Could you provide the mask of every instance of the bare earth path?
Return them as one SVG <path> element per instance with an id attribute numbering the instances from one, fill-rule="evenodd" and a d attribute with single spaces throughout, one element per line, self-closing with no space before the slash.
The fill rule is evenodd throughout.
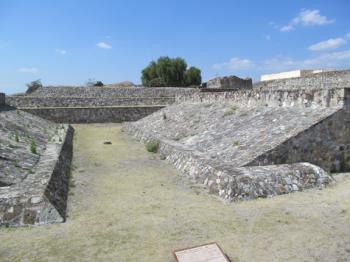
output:
<path id="1" fill-rule="evenodd" d="M 76 187 L 72 188 L 69 200 L 69 216 L 66 223 L 30 228 L 10 229 L 0 228 L 0 261 L 173 261 L 171 250 L 216 241 L 233 261 L 347 261 L 350 256 L 350 178 L 345 176 L 344 181 L 321 191 L 317 190 L 272 198 L 233 204 L 226 204 L 194 187 L 165 161 L 159 160 L 157 155 L 146 152 L 143 146 L 121 132 L 121 125 L 112 124 L 108 125 L 75 125 L 76 132 L 74 156 L 75 169 L 73 175 Z M 111 140 L 113 145 L 103 145 L 104 140 Z"/>

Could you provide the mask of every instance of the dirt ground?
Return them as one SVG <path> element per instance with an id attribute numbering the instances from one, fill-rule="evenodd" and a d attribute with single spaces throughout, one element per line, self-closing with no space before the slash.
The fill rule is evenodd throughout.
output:
<path id="1" fill-rule="evenodd" d="M 106 125 L 75 125 L 76 133 L 74 144 L 74 166 L 73 177 L 75 186 L 70 191 L 67 223 L 35 227 L 13 229 L 0 228 L 0 261 L 169 261 L 173 261 L 172 250 L 216 241 L 233 261 L 350 261 L 350 177 L 346 175 L 339 176 L 342 181 L 321 191 L 315 190 L 271 198 L 231 204 L 226 204 L 193 185 L 168 163 L 155 154 L 149 153 L 145 150 L 144 146 L 122 132 L 119 124 Z M 103 145 L 104 140 L 111 140 L 113 145 Z"/>

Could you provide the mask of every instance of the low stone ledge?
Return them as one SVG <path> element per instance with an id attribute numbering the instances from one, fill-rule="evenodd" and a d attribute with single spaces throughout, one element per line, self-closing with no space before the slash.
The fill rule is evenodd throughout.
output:
<path id="1" fill-rule="evenodd" d="M 304 90 L 300 89 L 282 90 L 262 90 L 253 88 L 255 89 L 227 92 L 219 92 L 215 93 L 199 92 L 188 95 L 180 95 L 176 96 L 176 103 L 186 102 L 195 103 L 212 103 L 216 102 L 225 103 L 233 103 L 237 106 L 246 107 L 268 106 L 273 107 L 299 107 L 303 108 L 310 107 L 314 108 L 323 107 L 343 106 L 345 94 L 349 88 L 337 89 L 314 89 Z"/>
<path id="2" fill-rule="evenodd" d="M 22 110 L 48 120 L 58 123 L 119 123 L 127 121 L 136 121 L 153 113 L 165 107 L 163 104 L 158 106 L 116 106 L 94 107 L 66 107 L 34 108 L 19 108 Z"/>
<path id="3" fill-rule="evenodd" d="M 68 188 L 68 175 L 70 171 L 72 156 L 72 146 L 74 129 L 70 126 L 65 126 L 65 135 L 62 143 L 48 143 L 46 149 L 39 161 L 33 170 L 33 174 L 31 174 L 20 183 L 10 186 L 1 188 L 0 193 L 0 225 L 4 226 L 12 226 L 16 227 L 20 226 L 35 225 L 64 222 L 66 217 L 66 211 Z"/>
<path id="4" fill-rule="evenodd" d="M 279 165 L 244 167 L 233 167 L 228 163 L 220 163 L 212 160 L 200 152 L 191 149 L 175 141 L 171 141 L 164 139 L 160 140 L 153 135 L 137 128 L 130 123 L 125 123 L 123 129 L 144 143 L 155 141 L 160 143 L 158 152 L 162 155 L 179 170 L 184 174 L 192 178 L 195 182 L 203 184 L 207 189 L 209 193 L 214 194 L 227 201 L 246 200 L 262 197 L 269 197 L 277 195 L 284 194 L 311 188 L 323 188 L 334 180 L 321 168 L 309 163 L 302 163 Z"/>
<path id="5" fill-rule="evenodd" d="M 169 97 L 168 96 L 164 97 L 73 97 L 52 97 L 30 96 L 8 96 L 6 99 L 7 104 L 16 107 L 23 108 L 62 107 L 92 107 L 115 106 L 131 106 L 164 105 L 169 105 L 175 102 L 175 96 Z"/>

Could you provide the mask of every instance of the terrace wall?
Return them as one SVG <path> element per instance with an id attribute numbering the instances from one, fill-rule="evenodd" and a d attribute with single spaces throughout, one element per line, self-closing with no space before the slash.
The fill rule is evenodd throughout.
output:
<path id="1" fill-rule="evenodd" d="M 128 107 L 124 106 L 124 107 L 71 107 L 44 108 L 20 108 L 24 111 L 36 115 L 45 119 L 53 121 L 57 123 L 118 123 L 128 121 L 136 121 L 164 107 L 165 106 L 140 106 Z"/>

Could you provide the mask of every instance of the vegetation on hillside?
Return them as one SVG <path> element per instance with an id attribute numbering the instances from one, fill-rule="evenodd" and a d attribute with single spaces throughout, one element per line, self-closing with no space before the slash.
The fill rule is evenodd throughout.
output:
<path id="1" fill-rule="evenodd" d="M 187 68 L 187 62 L 182 58 L 170 58 L 166 56 L 159 58 L 156 62 L 152 61 L 146 68 L 142 70 L 142 75 L 141 79 L 144 86 L 151 87 L 181 87 L 196 86 L 200 85 L 202 80 L 201 75 L 201 70 L 195 67 Z"/>
<path id="2" fill-rule="evenodd" d="M 34 92 L 38 89 L 42 87 L 43 86 L 40 79 L 33 81 L 30 83 L 26 84 L 27 88 L 26 94 L 30 94 Z"/>
<path id="3" fill-rule="evenodd" d="M 104 86 L 104 83 L 101 81 L 97 81 L 94 79 L 90 79 L 86 82 L 86 86 L 89 87 L 100 87 Z"/>

